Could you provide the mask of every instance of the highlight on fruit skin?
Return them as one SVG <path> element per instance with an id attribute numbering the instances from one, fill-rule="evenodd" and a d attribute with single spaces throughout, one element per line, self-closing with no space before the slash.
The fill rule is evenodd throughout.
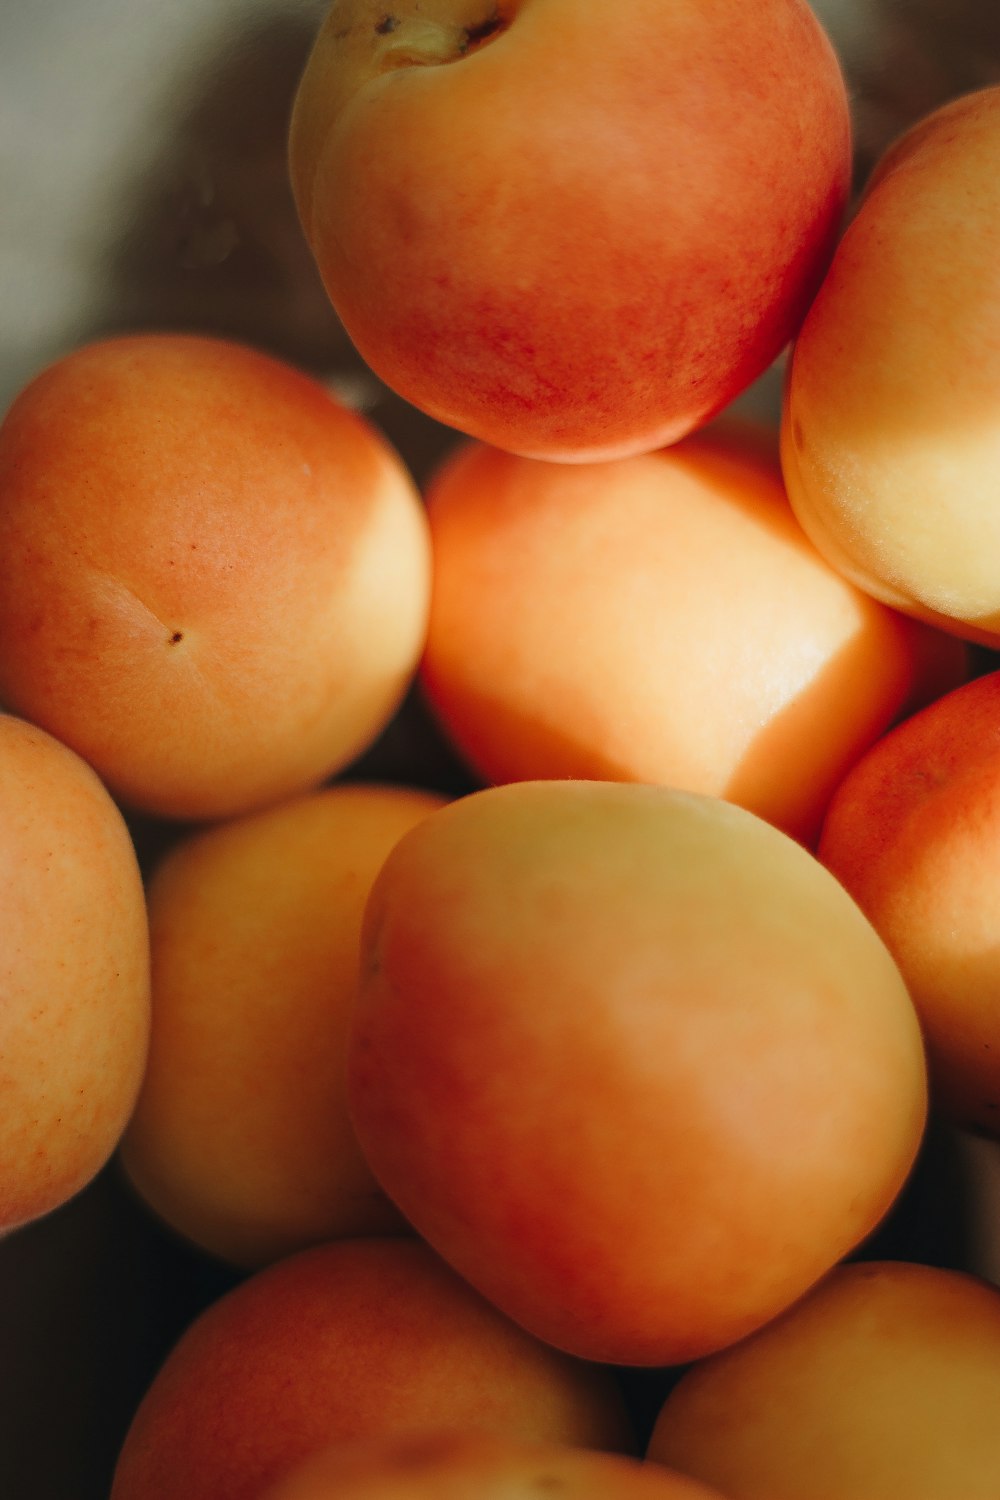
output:
<path id="1" fill-rule="evenodd" d="M 554 460 L 610 459 L 678 440 L 724 407 L 770 365 L 801 324 L 839 233 L 852 170 L 849 103 L 837 56 L 813 12 L 802 0 L 718 0 L 710 7 L 687 0 L 634 0 L 619 14 L 601 0 L 524 0 L 495 7 L 490 0 L 340 0 L 327 14 L 297 92 L 288 143 L 291 177 L 302 226 L 335 310 L 364 360 L 396 392 L 437 420 L 511 451 Z"/>
<path id="2" fill-rule="evenodd" d="M 1000 394 L 1000 304 L 995 249 L 1000 228 L 1000 86 L 993 85 L 952 100 L 923 118 L 890 147 L 876 167 L 796 339 L 787 380 L 782 425 L 782 460 L 790 499 L 804 529 L 835 567 L 874 596 L 963 637 L 996 648 L 1000 643 L 1000 507 L 995 496 L 1000 440 L 995 415 Z"/>
<path id="3" fill-rule="evenodd" d="M 887 948 L 840 884 L 803 848 L 762 820 L 723 801 L 659 787 L 605 782 L 516 782 L 473 793 L 432 814 L 396 843 L 372 888 L 363 924 L 361 974 L 348 1055 L 349 1104 L 359 1142 L 378 1181 L 419 1233 L 478 1290 L 533 1334 L 580 1357 L 636 1365 L 681 1364 L 741 1338 L 789 1305 L 872 1230 L 898 1196 L 915 1158 L 927 1113 L 923 1042 L 912 1002 Z"/>
<path id="4" fill-rule="evenodd" d="M 425 487 L 433 555 L 430 615 L 420 685 L 448 739 L 484 782 L 570 777 L 653 782 L 733 800 L 812 847 L 833 790 L 857 759 L 896 721 L 967 677 L 965 643 L 878 603 L 842 577 L 818 554 L 794 517 L 784 492 L 773 432 L 729 419 L 666 449 L 609 464 L 558 465 L 511 455 L 481 444 L 461 443 L 431 475 Z"/>
<path id="5" fill-rule="evenodd" d="M 5 560 L 0 607 L 0 696 L 13 709 L 75 748 L 128 807 L 171 818 L 216 819 L 259 808 L 317 785 L 362 753 L 393 715 L 412 679 L 423 644 L 429 596 L 429 545 L 423 506 L 404 463 L 374 426 L 336 401 L 320 384 L 281 361 L 224 339 L 165 333 L 127 335 L 86 345 L 57 360 L 26 386 L 0 425 L 0 550 Z"/>

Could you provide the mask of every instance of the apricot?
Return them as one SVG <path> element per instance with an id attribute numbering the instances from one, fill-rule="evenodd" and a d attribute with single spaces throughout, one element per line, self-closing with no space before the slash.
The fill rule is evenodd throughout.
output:
<path id="1" fill-rule="evenodd" d="M 417 1240 L 340 1241 L 293 1255 L 256 1274 L 209 1307 L 186 1331 L 149 1388 L 130 1427 L 116 1467 L 111 1500 L 257 1500 L 266 1488 L 332 1442 L 436 1431 L 444 1427 L 617 1451 L 632 1445 L 620 1397 L 611 1375 L 572 1360 L 525 1334 L 480 1297 Z"/>
<path id="2" fill-rule="evenodd" d="M 753 428 L 732 426 L 688 439 L 665 451 L 603 465 L 557 466 L 467 444 L 433 477 L 427 492 L 434 562 L 430 624 L 420 676 L 426 696 L 448 737 L 485 781 L 570 777 L 659 782 L 732 800 L 805 842 L 814 842 L 829 797 L 852 763 L 901 715 L 963 680 L 967 670 L 964 646 L 877 603 L 840 577 L 813 549 L 788 507 L 770 438 Z"/>
<path id="3" fill-rule="evenodd" d="M 738 1346 L 711 1357 L 685 1374 L 668 1398 L 654 1429 L 647 1455 L 716 1487 L 731 1500 L 846 1500 L 976 1500 L 1000 1493 L 1000 1427 L 996 1420 L 996 1393 L 1000 1379 L 1000 1292 L 995 1286 L 960 1272 L 898 1262 L 854 1263 L 837 1268 L 804 1300 Z"/>
<path id="4" fill-rule="evenodd" d="M 149 1021 L 149 967 L 146 913 L 137 858 L 122 815 L 94 773 L 78 756 L 43 731 L 9 715 L 0 715 L 0 786 L 3 790 L 0 847 L 0 907 L 3 913 L 0 1076 L 0 1232 L 16 1228 L 53 1210 L 81 1190 L 111 1156 L 134 1105 L 145 1061 Z"/>
<path id="5" fill-rule="evenodd" d="M 884 738 L 853 768 L 831 802 L 818 850 L 819 857 L 851 893 L 886 942 L 906 980 L 924 1028 L 936 1106 L 957 1124 L 1000 1137 L 1000 1029 L 995 1002 L 1000 984 L 1000 873 L 995 855 L 1000 832 L 1000 674 L 992 672 L 948 694 Z"/>
<path id="6" fill-rule="evenodd" d="M 562 1500 L 723 1500 L 716 1492 L 658 1465 L 623 1457 L 550 1443 L 532 1443 L 482 1434 L 448 1432 L 358 1443 L 337 1444 L 311 1459 L 261 1500 L 471 1500 L 536 1500 L 543 1494 L 558 1494 Z"/>
<path id="7" fill-rule="evenodd" d="M 0 696 L 15 711 L 52 732 L 91 763 L 119 799 L 136 808 L 178 818 L 218 818 L 257 808 L 313 786 L 355 757 L 379 732 L 403 696 L 423 646 L 429 588 L 429 551 L 422 505 L 400 460 L 370 425 L 335 402 L 321 386 L 281 362 L 223 340 L 166 334 L 118 337 L 77 350 L 41 373 L 15 401 L 0 429 L 0 552 L 5 562 L 0 604 Z"/>
<path id="8" fill-rule="evenodd" d="M 755 816 L 722 801 L 653 786 L 551 781 L 516 783 L 471 794 L 430 815 L 397 843 L 372 886 L 362 937 L 362 975 L 349 1045 L 349 1103 L 360 1143 L 374 1174 L 416 1229 L 472 1284 L 533 1334 L 582 1357 L 635 1365 L 682 1363 L 743 1336 L 787 1306 L 868 1233 L 894 1200 L 914 1160 L 925 1118 L 925 1068 L 919 1024 L 903 982 L 883 943 L 838 882 L 802 847 Z"/>
<path id="9" fill-rule="evenodd" d="M 672 442 L 722 408 L 772 362 L 800 324 L 831 253 L 848 191 L 851 153 L 848 102 L 836 55 L 810 8 L 799 0 L 630 1 L 619 13 L 594 0 L 340 0 L 329 10 L 298 90 L 290 131 L 291 178 L 304 231 L 335 309 L 364 359 L 399 394 L 438 420 L 504 448 L 545 458 L 610 458 Z"/>
<path id="10" fill-rule="evenodd" d="M 149 1061 L 139 1100 L 121 1149 L 128 1175 L 146 1202 L 170 1225 L 202 1247 L 239 1265 L 256 1266 L 325 1239 L 400 1230 L 403 1221 L 378 1188 L 361 1157 L 347 1114 L 344 1077 L 347 1030 L 356 986 L 361 916 L 369 887 L 396 839 L 445 799 L 409 788 L 342 784 L 197 833 L 175 846 L 155 871 L 148 887 L 153 985 L 153 1017 Z"/>
<path id="11" fill-rule="evenodd" d="M 792 506 L 817 547 L 847 576 L 880 599 L 987 645 L 1000 645 L 1000 509 L 996 502 L 996 475 L 1000 459 L 1000 431 L 995 416 L 1000 396 L 1000 284 L 996 272 L 996 246 L 1000 225 L 1000 86 L 954 99 L 913 126 L 881 159 L 795 343 L 782 422 L 782 458 Z"/>

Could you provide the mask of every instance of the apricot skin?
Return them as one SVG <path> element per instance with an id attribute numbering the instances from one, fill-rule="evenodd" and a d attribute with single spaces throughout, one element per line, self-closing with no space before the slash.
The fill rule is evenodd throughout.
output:
<path id="1" fill-rule="evenodd" d="M 995 499 L 1000 451 L 996 413 L 1000 395 L 1000 294 L 995 251 L 1000 225 L 1000 86 L 955 98 L 920 121 L 889 149 L 877 166 L 796 340 L 787 383 L 782 429 L 782 458 L 791 501 L 806 532 L 836 568 L 879 599 L 985 645 L 1000 646 L 1000 512 Z"/>
<path id="2" fill-rule="evenodd" d="M 0 1006 L 0 1233 L 49 1213 L 84 1187 L 111 1156 L 133 1108 L 145 1063 L 149 1022 L 149 961 L 145 904 L 136 856 L 122 816 L 90 767 L 43 731 L 5 714 L 0 717 L 0 786 L 3 796 L 0 839 L 0 879 L 2 999 Z"/>
<path id="3" fill-rule="evenodd" d="M 275 359 L 237 345 L 205 337 L 137 334 L 89 345 L 54 363 L 25 388 L 0 426 L 0 550 L 4 558 L 4 587 L 0 596 L 0 694 L 12 709 L 58 736 L 91 763 L 121 801 L 172 818 L 219 818 L 262 806 L 317 784 L 365 748 L 397 708 L 422 649 L 429 589 L 429 553 L 423 509 L 402 463 L 371 426 L 336 403 L 317 383 Z"/>
<path id="4" fill-rule="evenodd" d="M 603 465 L 552 465 L 475 444 L 462 445 L 432 477 L 427 492 L 434 564 L 431 609 L 420 683 L 450 740 L 485 782 L 570 777 L 659 782 L 732 800 L 808 844 L 814 843 L 829 797 L 852 764 L 894 721 L 965 678 L 968 663 L 962 643 L 879 604 L 842 578 L 817 553 L 796 522 L 785 496 L 776 454 L 760 431 L 730 424 L 657 452 Z"/>
<path id="5" fill-rule="evenodd" d="M 836 1269 L 800 1304 L 741 1345 L 694 1366 L 673 1389 L 655 1425 L 647 1456 L 715 1486 L 731 1500 L 976 1500 L 1000 1493 L 1000 1431 L 996 1419 L 996 1392 L 1000 1378 L 1000 1290 L 968 1274 L 921 1265 L 887 1261 L 849 1264 Z"/>
<path id="6" fill-rule="evenodd" d="M 740 808 L 660 787 L 563 781 L 513 784 L 471 794 L 426 819 L 397 843 L 371 890 L 363 934 L 362 975 L 349 1053 L 349 1102 L 359 1141 L 378 1180 L 414 1225 L 461 1274 L 531 1332 L 582 1357 L 649 1365 L 683 1362 L 740 1337 L 785 1307 L 871 1230 L 902 1187 L 920 1141 L 926 1107 L 923 1045 L 912 1004 L 886 948 L 839 884 L 802 847 Z"/>
<path id="7" fill-rule="evenodd" d="M 366 892 L 397 837 L 444 802 L 430 793 L 401 787 L 342 784 L 197 833 L 174 846 L 148 883 L 154 1008 L 150 1055 L 140 1096 L 123 1143 L 123 1158 L 130 1179 L 147 1203 L 179 1233 L 236 1265 L 258 1266 L 311 1244 L 346 1235 L 404 1232 L 405 1226 L 364 1165 L 347 1116 L 343 1060 L 356 980 L 358 939 Z"/>
<path id="8" fill-rule="evenodd" d="M 847 775 L 829 808 L 817 852 L 869 917 L 893 954 L 910 989 L 925 1032 L 936 1108 L 958 1125 L 1000 1138 L 1000 1033 L 996 1002 L 1000 981 L 997 912 L 1000 907 L 1000 884 L 996 856 L 1000 830 L 1000 674 L 994 671 L 946 695 L 883 738 Z"/>
<path id="9" fill-rule="evenodd" d="M 672 442 L 719 409 L 768 366 L 799 325 L 831 252 L 846 199 L 850 168 L 849 111 L 837 58 L 811 10 L 796 0 L 718 0 L 710 7 L 687 0 L 632 0 L 625 11 L 610 12 L 605 0 L 420 0 L 401 0 L 388 11 L 381 0 L 340 0 L 320 32 L 297 96 L 290 137 L 291 172 L 302 224 L 333 304 L 362 356 L 392 388 L 437 419 L 507 449 L 549 459 L 611 458 Z"/>
<path id="10" fill-rule="evenodd" d="M 258 1500 L 263 1490 L 331 1442 L 436 1431 L 443 1426 L 611 1450 L 628 1449 L 632 1443 L 620 1397 L 610 1376 L 568 1359 L 523 1333 L 462 1282 L 418 1241 L 356 1240 L 300 1252 L 257 1274 L 210 1307 L 185 1333 L 151 1385 L 131 1425 L 116 1468 L 111 1500 Z"/>
<path id="11" fill-rule="evenodd" d="M 652 1463 L 550 1443 L 531 1443 L 475 1433 L 446 1432 L 363 1443 L 337 1444 L 317 1456 L 260 1500 L 473 1500 L 535 1500 L 554 1493 L 562 1500 L 723 1500 L 697 1482 Z"/>

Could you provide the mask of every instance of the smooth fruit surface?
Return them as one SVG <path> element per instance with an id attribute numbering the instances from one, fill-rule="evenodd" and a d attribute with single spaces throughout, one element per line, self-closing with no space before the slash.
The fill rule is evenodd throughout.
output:
<path id="1" fill-rule="evenodd" d="M 648 1456 L 714 1485 L 731 1500 L 828 1500 L 981 1500 L 1000 1491 L 1000 1429 L 996 1421 L 995 1395 L 1000 1375 L 1000 1291 L 991 1284 L 957 1272 L 898 1261 L 841 1266 L 796 1307 L 738 1347 L 711 1358 L 682 1377 L 659 1416 L 649 1447 Z"/>
<path id="2" fill-rule="evenodd" d="M 475 444 L 463 445 L 432 478 L 427 492 L 433 554 L 432 604 L 420 681 L 441 723 L 469 763 L 488 781 L 569 777 L 658 782 L 733 800 L 807 843 L 814 840 L 829 797 L 852 764 L 898 716 L 962 680 L 966 667 L 963 644 L 884 607 L 848 583 L 821 558 L 798 525 L 785 497 L 771 433 L 730 423 L 658 452 L 608 464 L 553 465 Z"/>
<path id="3" fill-rule="evenodd" d="M 150 334 L 111 339 L 79 349 L 43 371 L 17 398 L 0 428 L 0 550 L 5 560 L 0 606 L 0 694 L 8 705 L 76 749 L 124 802 L 151 812 L 185 818 L 219 818 L 262 806 L 317 784 L 365 748 L 396 709 L 422 650 L 429 591 L 429 554 L 423 510 L 402 463 L 371 425 L 336 403 L 316 381 L 252 349 L 205 337 Z"/>
<path id="4" fill-rule="evenodd" d="M 252 1500 L 309 1456 L 334 1441 L 436 1431 L 444 1426 L 617 1450 L 631 1443 L 619 1395 L 610 1377 L 566 1358 L 517 1329 L 417 1241 L 356 1240 L 304 1251 L 258 1273 L 211 1306 L 188 1330 L 159 1373 L 136 1414 L 118 1462 L 112 1500 Z"/>
<path id="5" fill-rule="evenodd" d="M 945 696 L 886 736 L 858 763 L 835 794 L 824 825 L 817 853 L 861 906 L 892 952 L 913 996 L 925 1032 L 936 1106 L 957 1124 L 1000 1137 L 1000 1043 L 996 999 L 1000 987 L 997 918 L 1000 896 L 996 851 L 1000 834 L 1000 674 L 992 672 Z"/>
<path id="6" fill-rule="evenodd" d="M 462 1275 L 531 1332 L 578 1355 L 630 1364 L 680 1363 L 742 1336 L 790 1303 L 869 1231 L 889 1206 L 910 1170 L 925 1119 L 923 1043 L 911 1001 L 886 948 L 840 885 L 801 846 L 740 808 L 658 787 L 563 781 L 519 783 L 470 794 L 429 817 L 397 843 L 371 890 L 363 934 L 362 975 L 349 1056 L 349 1099 L 359 1140 L 375 1175 L 414 1225 Z"/>
<path id="7" fill-rule="evenodd" d="M 1000 396 L 1000 283 L 995 248 L 1000 228 L 1000 88 L 994 86 L 952 101 L 918 123 L 888 151 L 877 168 L 796 341 L 787 387 L 782 432 L 783 464 L 790 498 L 804 528 L 834 565 L 877 597 L 988 645 L 1000 644 L 1000 513 L 996 485 L 1000 440 L 995 414 Z"/>
<path id="8" fill-rule="evenodd" d="M 846 197 L 850 166 L 848 101 L 836 56 L 812 12 L 798 0 L 717 0 L 710 7 L 692 0 L 634 0 L 618 13 L 599 0 L 341 0 L 328 14 L 301 82 L 291 126 L 290 162 L 301 221 L 334 306 L 364 359 L 391 387 L 432 416 L 503 448 L 548 458 L 612 457 L 672 442 L 719 409 L 770 364 L 798 327 L 830 255 Z"/>
<path id="9" fill-rule="evenodd" d="M 347 1115 L 344 1072 L 346 1042 L 357 977 L 359 931 L 367 890 L 396 840 L 444 799 L 405 787 L 343 784 L 291 800 L 277 807 L 201 831 L 175 846 L 149 881 L 153 1006 L 150 1053 L 140 1097 L 122 1146 L 130 1181 L 163 1219 L 204 1248 L 242 1266 L 257 1266 L 326 1239 L 401 1230 L 401 1218 L 379 1190 L 361 1157 Z"/>
<path id="10" fill-rule="evenodd" d="M 666 1471 L 662 1466 L 623 1457 L 553 1444 L 533 1443 L 479 1434 L 449 1432 L 376 1442 L 337 1444 L 310 1461 L 261 1500 L 473 1500 L 537 1500 L 544 1495 L 557 1495 L 562 1500 L 723 1500 L 716 1493 L 685 1477 Z"/>
<path id="11" fill-rule="evenodd" d="M 145 1063 L 149 1022 L 149 960 L 145 903 L 135 851 L 120 812 L 91 769 L 71 751 L 38 728 L 2 714 L 0 724 L 0 1054 L 0 1233 L 52 1211 L 85 1186 L 111 1156 L 133 1107 Z"/>

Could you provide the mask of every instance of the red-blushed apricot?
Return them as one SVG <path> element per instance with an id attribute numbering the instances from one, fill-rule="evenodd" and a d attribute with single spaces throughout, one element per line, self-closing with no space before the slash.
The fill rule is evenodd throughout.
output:
<path id="1" fill-rule="evenodd" d="M 838 568 L 878 598 L 988 645 L 1000 645 L 1000 509 L 996 502 L 996 475 L 1000 459 L 1000 431 L 995 416 L 1000 396 L 1000 281 L 995 266 L 1000 225 L 1000 86 L 951 100 L 915 125 L 885 152 L 797 337 L 788 378 L 782 430 L 782 458 L 791 501 L 805 529 Z"/>
<path id="2" fill-rule="evenodd" d="M 347 1114 L 345 1091 L 346 1038 L 357 978 L 359 932 L 367 891 L 395 840 L 445 799 L 407 787 L 343 784 L 200 832 L 176 845 L 155 871 L 148 887 L 153 994 L 151 1047 L 143 1087 L 122 1148 L 125 1168 L 141 1195 L 168 1223 L 203 1247 L 242 1266 L 256 1266 L 325 1239 L 400 1230 L 402 1219 L 378 1188 L 361 1157 Z"/>
<path id="3" fill-rule="evenodd" d="M 78 756 L 43 731 L 9 715 L 0 715 L 0 1116 L 0 1233 L 46 1214 L 82 1189 L 111 1156 L 133 1107 L 145 1060 L 149 1021 L 149 968 L 146 912 L 137 858 L 122 816 L 96 775 Z"/>
<path id="4" fill-rule="evenodd" d="M 504 448 L 546 458 L 608 458 L 672 442 L 722 407 L 770 364 L 800 324 L 838 233 L 850 177 L 850 114 L 837 58 L 810 8 L 799 0 L 631 1 L 619 13 L 600 0 L 407 0 L 337 0 L 321 30 L 299 89 L 291 125 L 290 172 L 304 230 L 334 306 L 360 352 L 383 380 L 431 416 Z"/>
<path id="5" fill-rule="evenodd" d="M 0 600 L 0 697 L 17 712 L 48 729 L 88 759 L 120 800 L 155 813 L 190 818 L 221 817 L 273 802 L 317 784 L 364 749 L 395 711 L 423 645 L 429 587 L 429 550 L 422 505 L 400 460 L 370 425 L 335 402 L 320 385 L 275 359 L 219 339 L 165 334 L 124 336 L 88 346 L 53 364 L 25 388 L 0 426 L 0 548 L 5 574 Z"/>
<path id="6" fill-rule="evenodd" d="M 1000 1493 L 1000 1426 L 996 1419 L 996 1395 L 1000 1382 L 1000 1292 L 995 1286 L 959 1272 L 900 1262 L 853 1263 L 835 1269 L 809 1296 L 756 1335 L 688 1370 L 670 1394 L 654 1428 L 647 1456 L 712 1484 L 731 1500 L 982 1500 Z"/>
<path id="7" fill-rule="evenodd" d="M 471 794 L 434 813 L 399 841 L 376 878 L 366 910 L 360 984 L 349 1051 L 349 1101 L 359 1140 L 375 1176 L 417 1229 L 473 1285 L 534 1334 L 580 1356 L 631 1365 L 679 1363 L 734 1341 L 785 1308 L 869 1232 L 898 1194 L 915 1156 L 925 1117 L 925 1066 L 917 1017 L 896 966 L 858 907 L 810 853 L 762 820 L 725 802 L 654 786 L 550 781 L 512 784 Z"/>
<path id="8" fill-rule="evenodd" d="M 611 1454 L 474 1433 L 446 1432 L 358 1443 L 337 1444 L 314 1457 L 260 1500 L 537 1500 L 544 1495 L 557 1495 L 562 1500 L 724 1500 L 719 1494 L 682 1475 L 668 1472 L 663 1466 Z"/>
<path id="9" fill-rule="evenodd" d="M 848 775 L 831 803 L 818 850 L 819 856 L 858 902 L 893 953 L 912 995 L 924 1028 L 936 1105 L 956 1122 L 1000 1137 L 1000 1023 L 996 1004 L 1000 981 L 1000 874 L 996 854 L 1000 832 L 1000 673 L 989 673 L 945 696 L 883 738 Z"/>
<path id="10" fill-rule="evenodd" d="M 190 1326 L 157 1375 L 133 1420 L 116 1468 L 111 1500 L 253 1500 L 313 1453 L 334 1442 L 439 1430 L 444 1426 L 601 1449 L 628 1450 L 631 1441 L 618 1388 L 611 1375 L 568 1358 L 524 1333 L 472 1290 L 417 1239 L 341 1241 L 291 1256 L 253 1276 L 215 1303 Z"/>
<path id="11" fill-rule="evenodd" d="M 486 781 L 571 777 L 660 782 L 733 800 L 807 843 L 814 840 L 829 797 L 850 766 L 896 718 L 964 679 L 967 667 L 964 645 L 877 603 L 840 577 L 814 550 L 788 507 L 775 451 L 761 431 L 733 425 L 652 454 L 600 465 L 552 465 L 472 444 L 463 446 L 434 477 L 427 492 L 434 562 L 430 622 L 422 669 L 423 688 L 448 737 Z"/>

